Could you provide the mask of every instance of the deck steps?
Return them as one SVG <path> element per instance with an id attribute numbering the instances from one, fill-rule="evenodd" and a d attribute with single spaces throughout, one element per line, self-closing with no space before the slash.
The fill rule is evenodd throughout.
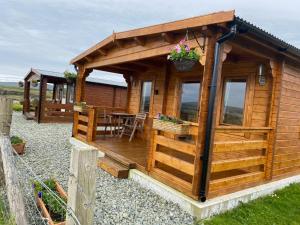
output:
<path id="1" fill-rule="evenodd" d="M 119 154 L 109 150 L 106 150 L 105 152 L 105 156 L 114 160 L 125 167 L 129 169 L 133 169 L 136 168 L 136 163 L 133 162 L 127 158 Z"/>
<path id="2" fill-rule="evenodd" d="M 129 171 L 129 167 L 127 167 L 121 163 L 108 156 L 106 156 L 104 157 L 99 159 L 98 162 L 98 167 L 109 173 L 113 176 L 119 178 L 124 178 L 122 179 L 128 178 Z"/>

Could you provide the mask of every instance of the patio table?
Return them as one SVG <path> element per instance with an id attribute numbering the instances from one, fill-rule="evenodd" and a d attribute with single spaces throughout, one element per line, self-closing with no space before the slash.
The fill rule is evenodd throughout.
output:
<path id="1" fill-rule="evenodd" d="M 119 136 L 120 136 L 120 132 L 121 120 L 131 117 L 135 117 L 137 115 L 128 113 L 122 112 L 113 112 L 115 113 L 111 113 L 110 116 L 112 116 L 113 121 L 116 121 L 117 119 L 117 126 L 116 126 L 116 122 L 115 125 L 114 134 L 116 131 L 116 127 L 117 127 L 118 127 L 117 134 Z"/>

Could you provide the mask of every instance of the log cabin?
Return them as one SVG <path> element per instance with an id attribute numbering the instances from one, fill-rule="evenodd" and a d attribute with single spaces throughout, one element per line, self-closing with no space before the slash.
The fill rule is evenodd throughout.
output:
<path id="1" fill-rule="evenodd" d="M 39 123 L 64 122 L 73 122 L 73 108 L 75 91 L 74 93 L 76 84 L 68 82 L 63 73 L 49 71 L 32 68 L 27 74 L 24 79 L 24 101 L 23 114 L 26 119 L 33 119 Z M 113 107 L 118 107 L 122 108 L 126 106 L 126 98 L 127 90 L 126 83 L 109 80 L 94 78 L 90 77 L 86 82 L 87 93 L 84 100 L 89 104 L 97 106 L 103 105 Z M 30 95 L 30 90 L 32 87 L 38 90 L 38 98 L 36 99 Z"/>
<path id="2" fill-rule="evenodd" d="M 128 177 L 127 171 L 134 168 L 180 192 L 194 199 L 202 201 L 291 176 L 300 173 L 300 73 L 300 50 L 258 27 L 235 15 L 235 11 L 224 11 L 210 14 L 122 32 L 114 33 L 70 61 L 78 70 L 76 93 L 76 102 L 84 101 L 86 92 L 85 81 L 93 69 L 123 74 L 128 86 L 126 113 L 131 114 L 146 113 L 147 117 L 142 132 L 138 132 L 131 143 L 126 136 L 105 136 L 105 132 L 99 132 L 99 111 L 103 109 L 90 105 L 86 113 L 75 112 L 73 135 L 76 139 L 94 146 L 105 153 L 105 157 L 100 159 L 99 166 L 115 176 Z M 204 54 L 190 72 L 179 72 L 167 58 L 171 48 L 185 37 L 190 48 L 199 49 Z M 160 113 L 187 121 L 189 131 L 183 135 L 154 126 L 155 117 Z"/>

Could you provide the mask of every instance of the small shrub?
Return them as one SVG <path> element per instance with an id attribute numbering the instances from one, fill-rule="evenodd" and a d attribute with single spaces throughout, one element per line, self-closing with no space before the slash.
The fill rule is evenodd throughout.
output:
<path id="1" fill-rule="evenodd" d="M 23 139 L 17 136 L 12 136 L 10 140 L 11 140 L 11 144 L 20 144 L 24 142 Z"/>
<path id="2" fill-rule="evenodd" d="M 13 111 L 15 111 L 19 112 L 23 110 L 23 105 L 18 102 L 14 102 L 16 103 L 13 103 Z"/>

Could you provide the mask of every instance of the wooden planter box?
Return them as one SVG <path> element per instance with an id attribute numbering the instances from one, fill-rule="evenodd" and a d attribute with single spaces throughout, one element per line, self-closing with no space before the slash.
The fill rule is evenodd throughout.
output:
<path id="1" fill-rule="evenodd" d="M 66 223 L 66 221 L 59 222 L 57 223 L 53 221 L 49 212 L 45 204 L 42 199 L 37 196 L 36 195 L 37 203 L 38 206 L 41 210 L 42 214 L 46 219 L 47 217 L 48 223 L 50 225 L 65 225 Z M 67 195 L 59 183 L 55 181 L 56 185 L 56 189 L 59 194 L 62 198 L 67 198 Z"/>
<path id="2" fill-rule="evenodd" d="M 153 129 L 154 129 L 162 131 L 168 132 L 179 135 L 185 135 L 189 134 L 189 129 L 190 125 L 186 123 L 180 124 L 176 124 L 172 122 L 165 121 L 157 119 L 153 119 Z"/>
<path id="3" fill-rule="evenodd" d="M 20 155 L 24 154 L 25 150 L 25 147 L 26 143 L 24 142 L 25 143 L 16 144 L 12 144 L 12 146 L 19 155 Z"/>

